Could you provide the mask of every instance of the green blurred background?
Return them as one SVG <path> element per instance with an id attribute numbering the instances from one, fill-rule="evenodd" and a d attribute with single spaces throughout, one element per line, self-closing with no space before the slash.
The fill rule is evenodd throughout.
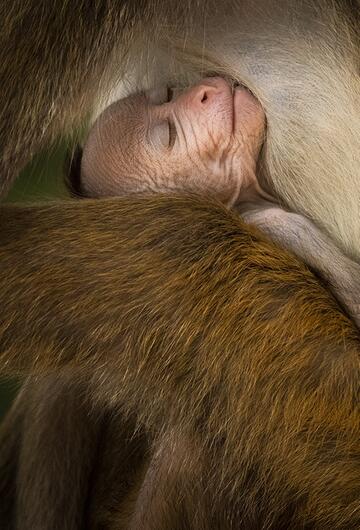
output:
<path id="1" fill-rule="evenodd" d="M 59 197 L 69 197 L 64 182 L 64 170 L 65 158 L 68 146 L 66 142 L 62 142 L 35 157 L 33 161 L 29 164 L 21 174 L 12 190 L 3 202 L 35 202 L 52 200 Z M 0 420 L 1 420 L 15 396 L 20 382 L 0 379 Z"/>

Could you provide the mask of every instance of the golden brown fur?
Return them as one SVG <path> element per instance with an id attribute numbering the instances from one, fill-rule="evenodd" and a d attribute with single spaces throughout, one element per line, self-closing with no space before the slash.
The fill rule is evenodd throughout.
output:
<path id="1" fill-rule="evenodd" d="M 273 246 L 221 206 L 198 199 L 161 197 L 80 202 L 75 209 L 73 203 L 32 208 L 3 208 L 1 218 L 2 307 L 3 323 L 0 346 L 4 368 L 39 371 L 65 368 L 74 370 L 74 377 L 90 379 L 95 396 L 121 411 L 137 415 L 137 423 L 157 439 L 174 432 L 192 440 L 207 464 L 189 483 L 193 498 L 200 483 L 209 489 L 210 507 L 203 528 L 357 528 L 359 524 L 359 497 L 360 477 L 358 404 L 359 358 L 359 337 L 356 328 L 345 318 L 336 303 L 309 270 L 289 254 Z M 25 286 L 16 282 L 21 274 L 28 278 Z M 198 462 L 196 452 L 187 457 Z"/>
<path id="2" fill-rule="evenodd" d="M 359 338 L 356 330 L 307 268 L 285 252 L 279 250 L 218 205 L 199 200 L 161 198 L 73 203 L 21 209 L 6 207 L 1 210 L 0 291 L 0 353 L 4 373 L 39 371 L 42 378 L 29 383 L 1 431 L 0 521 L 4 527 L 26 530 L 64 529 L 142 527 L 156 529 L 206 528 L 281 529 L 354 529 L 359 527 L 359 442 L 357 396 L 359 381 Z M 140 2 L 101 0 L 95 3 L 39 0 L 1 2 L 0 82 L 3 90 L 0 114 L 0 179 L 4 192 L 33 153 L 62 133 L 67 132 L 114 96 L 157 82 L 187 83 L 212 70 L 246 83 L 265 105 L 269 134 L 260 174 L 293 209 L 313 217 L 351 256 L 359 257 L 359 137 L 358 131 L 359 65 L 358 30 L 354 13 L 358 3 L 342 0 L 187 2 L 151 0 Z M 64 454 L 86 466 L 69 470 L 61 464 Z M 58 423 L 66 415 L 69 429 L 59 432 Z M 74 504 L 65 487 L 72 485 Z M 49 368 L 55 372 L 48 381 L 46 373 Z M 183 461 L 184 447 L 191 448 Z"/>

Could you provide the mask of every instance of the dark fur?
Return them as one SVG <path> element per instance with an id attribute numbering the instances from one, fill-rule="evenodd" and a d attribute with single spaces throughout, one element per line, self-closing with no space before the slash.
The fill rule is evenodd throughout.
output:
<path id="1" fill-rule="evenodd" d="M 119 1 L 103 0 L 91 3 L 81 0 L 74 2 L 38 0 L 16 0 L 10 3 L 0 0 L 0 10 L 2 25 L 2 36 L 0 52 L 0 81 L 2 88 L 2 103 L 0 111 L 0 172 L 2 190 L 7 189 L 21 168 L 35 152 L 62 133 L 71 131 L 73 127 L 80 125 L 81 121 L 92 106 L 95 95 L 109 83 L 106 71 L 115 61 L 115 53 L 118 61 L 123 63 L 134 34 L 134 27 L 141 21 L 146 26 L 158 4 L 156 0 Z"/>

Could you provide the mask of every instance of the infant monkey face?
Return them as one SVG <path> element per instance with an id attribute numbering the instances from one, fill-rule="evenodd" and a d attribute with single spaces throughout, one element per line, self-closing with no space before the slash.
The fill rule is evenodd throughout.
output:
<path id="1" fill-rule="evenodd" d="M 188 191 L 211 194 L 230 205 L 237 201 L 240 191 L 252 186 L 257 159 L 264 135 L 265 119 L 263 110 L 259 102 L 243 87 L 232 88 L 223 78 L 211 77 L 202 80 L 175 98 L 170 90 L 161 89 L 144 94 L 135 94 L 112 105 L 100 116 L 90 133 L 84 148 L 82 167 L 82 185 L 89 196 L 120 195 L 142 191 L 155 192 Z"/>

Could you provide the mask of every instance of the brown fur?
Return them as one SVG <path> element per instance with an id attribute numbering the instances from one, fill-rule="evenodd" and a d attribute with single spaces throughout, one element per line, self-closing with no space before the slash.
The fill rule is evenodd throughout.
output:
<path id="1" fill-rule="evenodd" d="M 135 3 L 125 0 L 115 2 L 104 0 L 90 4 L 81 0 L 74 3 L 63 0 L 48 2 L 44 0 L 16 0 L 10 3 L 1 0 L 2 38 L 0 52 L 0 80 L 2 87 L 2 103 L 0 113 L 0 136 L 1 162 L 0 169 L 2 189 L 7 189 L 21 168 L 35 152 L 62 133 L 70 132 L 74 126 L 78 126 L 91 108 L 95 95 L 109 85 L 109 67 L 122 61 L 124 67 L 129 45 L 133 41 L 134 29 L 141 22 L 145 27 L 157 7 L 158 1 L 139 0 Z"/>
<path id="2" fill-rule="evenodd" d="M 120 411 L 137 414 L 137 423 L 157 439 L 174 432 L 198 443 L 205 462 L 204 469 L 189 482 L 193 497 L 200 483 L 209 488 L 210 507 L 203 528 L 319 528 L 357 528 L 359 524 L 360 463 L 357 397 L 359 375 L 359 339 L 357 329 L 345 318 L 336 303 L 309 270 L 290 255 L 267 242 L 256 231 L 245 227 L 238 217 L 217 204 L 190 198 L 153 197 L 110 201 L 90 201 L 31 208 L 2 208 L 1 264 L 2 325 L 0 346 L 4 369 L 41 371 L 65 367 L 90 380 L 94 393 Z M 28 279 L 25 286 L 16 280 L 23 274 Z"/>
<path id="3" fill-rule="evenodd" d="M 155 198 L 147 201 L 98 202 L 27 209 L 5 208 L 1 211 L 0 341 L 4 372 L 56 369 L 56 384 L 38 380 L 29 384 L 2 430 L 0 515 L 6 528 L 32 529 L 38 524 L 61 528 L 78 526 L 80 509 L 85 527 L 118 529 L 129 524 L 160 528 L 358 528 L 359 468 L 356 393 L 359 381 L 357 332 L 306 268 L 265 241 L 220 207 L 201 202 Z M 348 10 L 359 3 L 350 1 L 198 2 L 159 1 L 127 2 L 100 0 L 90 8 L 87 2 L 1 0 L 2 35 L 0 50 L 0 80 L 3 91 L 0 115 L 0 179 L 5 191 L 20 169 L 39 148 L 81 122 L 89 111 L 107 101 L 120 76 L 126 91 L 160 80 L 189 82 L 210 69 L 247 83 L 263 103 L 267 112 L 269 132 L 262 168 L 264 176 L 289 205 L 315 219 L 353 256 L 359 256 L 358 91 L 358 34 L 355 22 L 346 21 Z M 71 459 L 80 453 L 86 466 L 73 470 L 75 483 L 62 465 L 53 466 L 75 436 Z M 73 409 L 78 420 L 49 447 L 45 441 L 59 435 L 60 414 Z M 90 423 L 82 386 L 95 397 Z M 66 497 L 67 486 L 73 487 L 81 508 Z M 192 447 L 188 457 L 176 467 L 184 447 Z M 101 410 L 105 406 L 120 415 L 113 419 Z M 21 438 L 35 440 L 35 446 L 20 445 Z M 165 499 L 160 510 L 156 492 L 161 490 Z M 129 433 L 135 429 L 139 436 L 132 445 Z M 124 458 L 136 469 L 134 477 L 124 463 Z M 16 503 L 32 508 L 28 517 Z M 68 369 L 75 370 L 73 383 L 68 381 Z M 175 473 L 163 468 L 170 459 Z M 90 489 L 84 506 L 84 483 Z"/>

